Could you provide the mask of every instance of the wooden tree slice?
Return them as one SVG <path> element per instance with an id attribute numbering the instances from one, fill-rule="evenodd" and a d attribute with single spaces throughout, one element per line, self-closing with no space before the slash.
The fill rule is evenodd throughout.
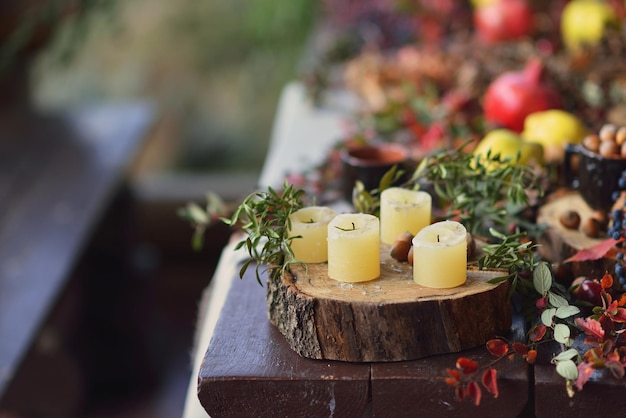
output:
<path id="1" fill-rule="evenodd" d="M 590 248 L 609 238 L 605 234 L 596 238 L 589 237 L 583 233 L 581 229 L 569 229 L 563 226 L 559 219 L 560 215 L 567 210 L 574 210 L 578 212 L 583 222 L 593 215 L 593 211 L 582 198 L 578 192 L 568 192 L 552 199 L 539 209 L 537 220 L 537 224 L 545 224 L 546 228 L 543 234 L 538 240 L 538 251 L 544 259 L 554 263 L 560 263 L 573 256 L 581 250 Z M 580 276 L 586 276 L 592 278 L 600 278 L 607 272 L 613 272 L 615 263 L 614 254 L 594 260 L 569 262 L 563 265 L 569 279 Z"/>
<path id="2" fill-rule="evenodd" d="M 294 351 L 307 358 L 359 362 L 381 362 L 411 360 L 437 354 L 457 352 L 484 344 L 489 338 L 506 333 L 511 325 L 511 307 L 508 292 L 508 280 L 494 285 L 486 281 L 503 275 L 502 271 L 469 269 L 466 284 L 452 289 L 430 289 L 412 282 L 412 266 L 394 260 L 389 255 L 390 247 L 382 245 L 381 250 L 381 276 L 375 280 L 359 283 L 343 283 L 328 278 L 326 263 L 309 264 L 306 269 L 297 265 L 277 283 L 268 282 L 267 299 L 269 319 L 282 333 Z"/>

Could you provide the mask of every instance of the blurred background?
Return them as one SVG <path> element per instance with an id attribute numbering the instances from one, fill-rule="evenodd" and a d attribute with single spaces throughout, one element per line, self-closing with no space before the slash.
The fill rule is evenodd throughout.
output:
<path id="1" fill-rule="evenodd" d="M 201 252 L 192 252 L 190 224 L 176 216 L 177 209 L 190 201 L 202 202 L 206 191 L 214 191 L 233 202 L 254 189 L 263 162 L 281 89 L 286 83 L 303 75 L 303 58 L 319 13 L 318 1 L 174 0 L 4 0 L 0 8 L 0 58 L 2 101 L 0 120 L 35 114 L 53 115 L 98 104 L 149 103 L 155 115 L 123 185 L 100 215 L 65 284 L 32 344 L 0 399 L 0 417 L 181 417 L 190 375 L 195 326 L 201 294 L 210 281 L 221 250 L 228 239 L 229 230 L 219 225 L 209 230 L 207 243 Z M 6 318 L 18 327 L 20 318 Z M 0 146 L 8 138 L 0 131 Z M 52 338 L 57 351 L 47 349 Z M 3 168 L 0 175 L 13 175 Z"/>

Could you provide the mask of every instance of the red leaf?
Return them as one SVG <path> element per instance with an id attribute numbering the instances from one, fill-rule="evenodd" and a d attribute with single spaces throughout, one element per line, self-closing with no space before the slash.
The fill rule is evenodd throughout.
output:
<path id="1" fill-rule="evenodd" d="M 507 354 L 509 350 L 509 346 L 507 342 L 499 338 L 489 340 L 486 344 L 486 346 L 489 352 L 493 355 L 499 357 Z"/>
<path id="2" fill-rule="evenodd" d="M 595 370 L 591 364 L 586 362 L 582 362 L 577 366 L 578 372 L 578 376 L 574 384 L 580 392 L 582 390 L 584 385 L 589 379 Z"/>
<path id="3" fill-rule="evenodd" d="M 545 335 L 548 328 L 544 325 L 534 325 L 529 332 L 529 339 L 534 342 L 540 341 Z"/>
<path id="4" fill-rule="evenodd" d="M 457 386 L 455 389 L 455 393 L 458 400 L 462 401 L 466 397 L 466 393 L 465 389 L 461 386 Z"/>
<path id="5" fill-rule="evenodd" d="M 616 252 L 614 248 L 615 245 L 625 240 L 622 236 L 617 240 L 611 238 L 601 242 L 593 246 L 579 251 L 571 257 L 565 260 L 564 263 L 576 261 L 591 261 L 600 259 L 611 254 L 611 251 Z"/>
<path id="6" fill-rule="evenodd" d="M 605 365 L 606 367 L 616 379 L 621 379 L 624 377 L 625 373 L 624 365 L 621 362 L 612 360 L 611 361 L 607 361 Z"/>
<path id="7" fill-rule="evenodd" d="M 602 289 L 606 290 L 607 289 L 611 288 L 613 284 L 613 278 L 610 274 L 606 273 L 602 278 L 600 282 Z"/>
<path id="8" fill-rule="evenodd" d="M 463 357 L 461 357 L 457 359 L 456 365 L 457 369 L 461 370 L 466 375 L 475 373 L 478 367 L 478 363 L 470 359 Z"/>
<path id="9" fill-rule="evenodd" d="M 450 385 L 448 386 L 453 386 L 453 387 L 457 386 L 458 382 L 459 381 L 451 377 L 446 377 L 445 380 L 446 384 Z"/>
<path id="10" fill-rule="evenodd" d="M 457 380 L 458 382 L 461 378 L 461 376 L 458 370 L 454 369 L 446 368 L 446 371 L 452 378 Z"/>
<path id="11" fill-rule="evenodd" d="M 529 350 L 527 355 L 525 357 L 527 363 L 531 364 L 535 364 L 537 356 L 537 351 L 535 350 Z"/>
<path id="12" fill-rule="evenodd" d="M 522 343 L 516 342 L 515 341 L 512 345 L 515 352 L 520 355 L 528 355 L 526 354 L 530 351 L 529 350 L 528 346 Z"/>
<path id="13" fill-rule="evenodd" d="M 476 381 L 473 381 L 468 384 L 467 390 L 467 394 L 473 398 L 475 406 L 479 406 L 481 401 L 482 393 L 481 389 Z"/>
<path id="14" fill-rule="evenodd" d="M 591 318 L 575 318 L 575 323 L 584 333 L 590 336 L 594 337 L 599 341 L 603 340 L 604 336 L 604 330 L 601 325 L 599 321 Z"/>
<path id="15" fill-rule="evenodd" d="M 497 398 L 499 394 L 497 382 L 497 372 L 495 368 L 491 368 L 486 370 L 482 378 L 482 383 L 485 388 L 488 392 L 492 393 L 495 398 Z"/>

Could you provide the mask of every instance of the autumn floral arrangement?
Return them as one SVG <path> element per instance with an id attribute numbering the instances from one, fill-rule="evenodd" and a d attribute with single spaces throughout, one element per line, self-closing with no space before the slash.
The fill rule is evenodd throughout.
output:
<path id="1" fill-rule="evenodd" d="M 373 37 L 361 34 L 359 46 L 323 76 L 319 68 L 308 79 L 313 95 L 319 98 L 334 83 L 359 95 L 364 106 L 354 115 L 352 129 L 315 171 L 288 174 L 284 190 L 253 194 L 229 217 L 221 218 L 231 225 L 241 225 L 253 234 L 239 244 L 249 250 L 252 261 L 274 260 L 276 274 L 292 260 L 280 228 L 267 222 L 283 219 L 300 206 L 305 195 L 322 199 L 341 177 L 340 148 L 384 140 L 405 145 L 418 165 L 401 186 L 428 189 L 437 199 L 436 217 L 460 219 L 472 234 L 484 243 L 478 266 L 503 269 L 507 273 L 495 280 L 512 280 L 512 301 L 529 329 L 523 342 L 498 336 L 485 344 L 494 359 L 484 365 L 464 356 L 441 373 L 459 399 L 471 399 L 476 406 L 481 404 L 483 390 L 498 398 L 498 364 L 518 357 L 533 365 L 548 353 L 557 353 L 548 359 L 562 378 L 568 397 L 582 390 L 594 373 L 606 372 L 618 379 L 624 378 L 626 363 L 626 271 L 622 246 L 626 236 L 625 208 L 618 189 L 612 213 L 594 213 L 594 238 L 605 232 L 606 239 L 566 260 L 550 263 L 538 257 L 536 239 L 543 233 L 536 221 L 536 208 L 563 188 L 561 176 L 566 144 L 602 143 L 603 130 L 612 130 L 613 149 L 626 141 L 626 99 L 626 77 L 621 69 L 626 51 L 626 31 L 624 2 L 585 0 L 534 2 L 522 0 L 487 0 L 430 2 L 382 1 L 369 3 L 364 11 L 354 2 L 328 2 L 346 23 L 383 21 Z M 390 171 L 375 190 L 366 190 L 357 182 L 352 204 L 361 212 L 376 213 L 380 193 L 400 176 Z M 561 277 L 563 264 L 603 259 L 614 260 L 614 269 L 599 277 Z M 182 213 L 197 227 L 198 235 L 217 218 L 215 208 L 190 205 Z M 598 23 L 598 31 L 584 31 L 576 22 L 582 16 Z M 255 253 L 259 239 L 269 235 L 275 239 L 262 248 L 269 251 Z M 400 43 L 390 21 L 408 29 Z M 454 25 L 445 25 L 445 15 L 466 16 Z M 403 5 L 400 19 L 392 13 L 393 6 Z M 488 18 L 495 14 L 501 17 L 502 26 Z M 562 220 L 564 226 L 570 221 L 579 226 L 580 220 Z M 626 173 L 622 182 L 626 191 Z"/>
<path id="2" fill-rule="evenodd" d="M 490 153 L 514 160 L 518 165 L 540 167 L 541 171 L 533 173 L 544 188 L 546 197 L 561 192 L 564 149 L 567 143 L 589 144 L 598 154 L 604 130 L 612 131 L 612 140 L 603 144 L 619 153 L 615 134 L 626 126 L 626 79 L 621 69 L 626 51 L 625 5 L 621 2 L 580 0 L 548 2 L 517 0 L 477 0 L 466 2 L 441 2 L 441 9 L 421 8 L 413 41 L 387 48 L 397 38 L 365 38 L 358 53 L 338 64 L 342 69 L 337 83 L 361 97 L 363 105 L 354 118 L 353 130 L 338 147 L 378 141 L 398 142 L 412 150 L 412 157 L 430 170 L 430 180 L 441 186 L 434 177 L 447 178 L 447 190 L 433 190 L 447 203 L 445 216 L 455 215 L 469 220 L 481 200 L 468 198 L 464 206 L 450 196 L 471 196 L 468 190 L 454 189 L 452 185 L 467 187 L 468 174 L 456 164 L 448 165 L 453 154 L 444 150 L 459 150 L 470 159 Z M 615 205 L 612 213 L 596 213 L 585 233 L 596 238 L 605 234 L 606 240 L 571 257 L 551 264 L 534 257 L 534 241 L 541 233 L 541 226 L 534 223 L 533 212 L 542 202 L 542 196 L 534 195 L 524 207 L 511 205 L 511 195 L 496 198 L 508 208 L 497 215 L 497 204 L 493 213 L 478 209 L 479 216 L 487 216 L 473 232 L 486 240 L 488 257 L 481 260 L 509 270 L 510 276 L 516 278 L 514 290 L 524 301 L 519 312 L 525 316 L 528 331 L 525 342 L 498 338 L 487 341 L 487 349 L 495 358 L 487 365 L 462 357 L 444 375 L 459 399 L 471 399 L 479 406 L 483 389 L 498 397 L 497 363 L 518 357 L 533 365 L 544 347 L 558 354 L 549 359 L 564 379 L 567 395 L 574 396 L 597 370 L 605 370 L 617 378 L 623 378 L 626 362 L 624 278 L 626 274 L 622 245 L 626 223 L 621 201 Z M 603 259 L 614 260 L 615 269 L 600 277 L 559 278 L 562 264 Z M 360 211 L 375 210 L 379 191 L 357 190 L 353 202 Z M 341 176 L 336 154 L 331 153 L 317 181 Z M 457 19 L 455 28 L 442 24 L 440 11 L 453 17 L 463 13 L 471 19 Z M 358 28 L 360 15 L 350 8 L 338 10 L 352 18 Z M 291 178 L 307 187 L 306 174 Z M 596 31 L 578 22 L 597 22 Z M 379 3 L 378 15 L 388 5 L 394 1 Z M 480 175 L 488 179 L 493 173 L 487 170 Z M 316 186 L 321 190 L 332 182 Z"/>

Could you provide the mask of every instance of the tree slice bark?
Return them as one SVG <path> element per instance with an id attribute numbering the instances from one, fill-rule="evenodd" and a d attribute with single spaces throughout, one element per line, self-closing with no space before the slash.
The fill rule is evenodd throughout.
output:
<path id="1" fill-rule="evenodd" d="M 509 281 L 491 284 L 486 281 L 504 275 L 502 271 L 468 269 L 467 284 L 451 289 L 430 289 L 414 283 L 412 279 L 412 267 L 406 263 L 397 262 L 389 256 L 390 247 L 382 245 L 381 250 L 381 275 L 378 279 L 361 283 L 343 283 L 328 278 L 326 263 L 295 266 L 276 283 L 268 281 L 267 302 L 269 319 L 285 337 L 292 349 L 301 355 L 308 358 L 357 362 L 379 362 L 413 360 L 437 354 L 457 352 L 484 344 L 488 339 L 507 332 L 511 325 L 511 307 L 508 293 Z"/>
<path id="2" fill-rule="evenodd" d="M 609 238 L 605 234 L 595 238 L 590 237 L 583 233 L 581 229 L 568 229 L 561 224 L 559 218 L 562 213 L 568 210 L 574 210 L 579 213 L 582 222 L 592 216 L 593 211 L 582 198 L 578 192 L 568 192 L 552 199 L 539 209 L 537 220 L 537 224 L 543 224 L 547 227 L 538 241 L 538 252 L 545 260 L 555 263 L 561 263 L 581 250 L 592 247 Z M 574 261 L 562 265 L 565 278 L 569 280 L 581 276 L 600 279 L 606 272 L 613 272 L 615 264 L 615 255 L 608 255 L 596 260 Z"/>

